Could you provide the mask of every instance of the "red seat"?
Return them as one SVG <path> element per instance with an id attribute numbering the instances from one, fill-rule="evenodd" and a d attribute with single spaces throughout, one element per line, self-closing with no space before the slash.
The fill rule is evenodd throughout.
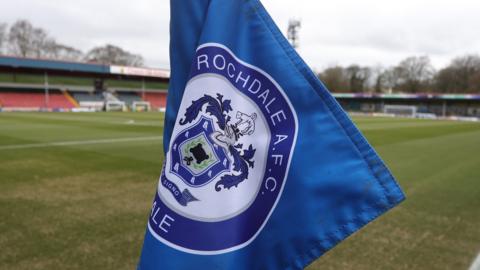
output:
<path id="1" fill-rule="evenodd" d="M 51 109 L 60 108 L 67 109 L 74 108 L 74 106 L 62 93 L 57 91 L 53 91 L 49 93 L 49 97 L 48 106 L 46 106 L 46 101 L 44 93 L 36 92 L 5 92 L 1 91 L 0 94 L 0 106 L 5 107 L 32 108 L 53 108 Z"/>
<path id="2" fill-rule="evenodd" d="M 165 108 L 166 106 L 166 93 L 165 93 L 145 92 L 144 96 L 143 97 L 144 100 L 150 102 L 151 107 L 154 108 Z"/>

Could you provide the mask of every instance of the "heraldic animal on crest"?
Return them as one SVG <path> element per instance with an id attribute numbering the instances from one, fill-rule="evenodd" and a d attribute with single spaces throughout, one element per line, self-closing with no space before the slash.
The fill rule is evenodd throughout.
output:
<path id="1" fill-rule="evenodd" d="M 229 112 L 233 111 L 231 104 L 231 100 L 227 99 L 223 100 L 223 95 L 217 93 L 216 99 L 208 94 L 196 100 L 192 101 L 192 103 L 186 110 L 184 117 L 179 122 L 180 125 L 185 125 L 194 121 L 200 113 L 204 113 L 208 114 L 216 119 L 216 122 L 220 130 L 216 130 L 209 136 L 215 144 L 223 148 L 229 155 L 232 160 L 233 168 L 233 173 L 228 173 L 222 176 L 215 184 L 215 189 L 218 193 L 222 188 L 227 189 L 238 186 L 243 181 L 248 178 L 249 168 L 254 168 L 254 157 L 256 149 L 253 148 L 252 144 L 245 148 L 242 143 L 239 143 L 239 139 L 243 136 L 248 136 L 253 134 L 255 130 L 255 121 L 257 116 L 254 112 L 250 115 L 237 111 L 236 116 L 237 121 L 232 124 Z M 201 147 L 201 145 L 197 145 L 191 153 L 202 159 L 208 158 Z M 188 164 L 194 162 L 192 158 L 188 158 Z"/>

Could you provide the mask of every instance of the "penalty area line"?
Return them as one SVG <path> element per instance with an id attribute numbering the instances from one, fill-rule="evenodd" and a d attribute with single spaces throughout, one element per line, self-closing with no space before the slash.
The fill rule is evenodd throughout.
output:
<path id="1" fill-rule="evenodd" d="M 70 141 L 55 142 L 45 143 L 23 144 L 9 145 L 0 146 L 0 150 L 13 150 L 22 149 L 39 148 L 57 146 L 67 146 L 84 145 L 103 144 L 116 143 L 127 142 L 144 141 L 148 141 L 159 140 L 163 138 L 163 136 L 150 136 L 146 137 L 134 137 L 118 138 L 104 139 L 92 140 Z"/>

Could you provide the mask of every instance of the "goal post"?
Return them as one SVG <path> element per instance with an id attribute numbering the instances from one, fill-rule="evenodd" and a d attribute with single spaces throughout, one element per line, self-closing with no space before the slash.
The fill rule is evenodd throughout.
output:
<path id="1" fill-rule="evenodd" d="M 105 111 L 109 112 L 112 111 L 125 111 L 126 108 L 125 103 L 126 102 L 120 101 L 107 101 L 105 105 Z"/>
<path id="2" fill-rule="evenodd" d="M 146 112 L 150 111 L 151 107 L 150 102 L 144 101 L 134 101 L 131 107 L 132 111 L 137 112 Z"/>
<path id="3" fill-rule="evenodd" d="M 391 114 L 396 116 L 411 117 L 415 117 L 417 113 L 417 108 L 416 106 L 406 105 L 385 105 L 382 111 L 386 114 Z"/>

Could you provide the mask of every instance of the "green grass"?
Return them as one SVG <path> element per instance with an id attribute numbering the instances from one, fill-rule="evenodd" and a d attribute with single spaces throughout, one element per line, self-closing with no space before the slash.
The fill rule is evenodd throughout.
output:
<path id="1" fill-rule="evenodd" d="M 5 149 L 10 145 L 48 143 L 62 141 L 81 141 L 120 138 L 136 138 L 160 136 L 163 130 L 163 115 L 159 113 L 100 113 L 96 114 L 44 113 L 0 113 L 0 269 L 134 269 L 140 252 L 148 213 L 163 159 L 161 138 L 117 143 L 84 144 L 17 149 Z M 406 192 L 407 200 L 398 207 L 367 226 L 311 265 L 307 270 L 322 269 L 466 269 L 480 249 L 480 124 L 439 121 L 380 118 L 354 118 L 357 124 L 392 170 Z"/>

